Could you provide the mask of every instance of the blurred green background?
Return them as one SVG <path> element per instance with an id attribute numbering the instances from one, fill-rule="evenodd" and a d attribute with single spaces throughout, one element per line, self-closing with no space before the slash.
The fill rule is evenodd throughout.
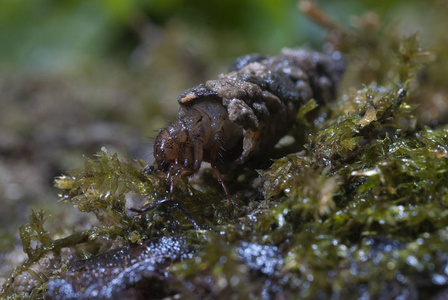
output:
<path id="1" fill-rule="evenodd" d="M 144 0 L 0 0 L 0 212 L 0 259 L 15 263 L 7 253 L 20 246 L 17 227 L 26 222 L 32 209 L 44 209 L 54 216 L 47 222 L 61 222 L 60 234 L 64 235 L 64 226 L 88 226 L 88 216 L 82 216 L 68 205 L 58 203 L 57 191 L 52 187 L 54 177 L 83 165 L 83 155 L 90 156 L 103 147 L 127 157 L 151 160 L 151 140 L 159 129 L 175 118 L 177 107 L 176 97 L 180 92 L 205 80 L 215 78 L 235 57 L 252 52 L 275 55 L 282 47 L 291 47 L 304 45 L 320 49 L 325 37 L 325 31 L 304 17 L 299 11 L 295 0 L 229 0 L 225 1 Z M 317 1 L 334 19 L 349 27 L 357 20 L 353 16 L 372 11 L 377 13 L 381 21 L 399 26 L 404 34 L 420 30 L 423 42 L 430 46 L 434 41 L 429 33 L 436 25 L 426 1 L 395 0 L 333 1 Z"/>
<path id="2" fill-rule="evenodd" d="M 301 15 L 297 8 L 297 0 L 229 0 L 225 1 L 185 0 L 122 0 L 72 1 L 43 0 L 39 1 L 13 0 L 2 0 L 0 12 L 0 62 L 2 68 L 33 72 L 50 71 L 54 72 L 67 71 L 73 72 L 85 68 L 93 68 L 106 60 L 112 60 L 116 63 L 140 65 L 138 54 L 149 57 L 152 52 L 139 53 L 142 47 L 147 47 L 153 50 L 170 39 L 175 39 L 184 46 L 189 46 L 183 50 L 205 55 L 202 60 L 233 57 L 249 51 L 274 52 L 285 46 L 296 46 L 303 43 L 317 45 L 322 42 L 323 32 Z M 356 1 L 318 1 L 318 3 L 342 23 L 350 24 L 350 16 L 373 10 L 382 16 L 388 17 L 393 16 L 399 17 L 419 5 L 423 8 L 428 5 L 420 1 L 386 0 L 366 0 Z"/>

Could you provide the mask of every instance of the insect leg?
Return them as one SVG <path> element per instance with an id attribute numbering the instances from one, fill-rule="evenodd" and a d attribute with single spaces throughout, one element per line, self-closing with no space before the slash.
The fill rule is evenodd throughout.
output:
<path id="1" fill-rule="evenodd" d="M 235 208 L 229 192 L 225 184 L 222 176 L 218 169 L 217 169 L 215 165 L 212 164 L 212 168 L 217 178 L 218 182 L 222 187 L 225 193 L 226 197 L 226 198 L 232 209 L 234 209 Z"/>
<path id="2" fill-rule="evenodd" d="M 142 214 L 153 209 L 166 202 L 170 201 L 170 199 L 166 198 L 168 199 L 164 199 L 158 202 L 157 203 L 144 208 L 139 209 L 135 208 L 127 208 L 131 211 L 137 213 Z"/>
<path id="3" fill-rule="evenodd" d="M 176 207 L 184 213 L 187 218 L 193 225 L 196 230 L 199 230 L 200 228 L 193 218 L 191 214 L 182 206 L 177 202 L 172 200 L 171 200 Z"/>
<path id="4" fill-rule="evenodd" d="M 157 203 L 141 209 L 133 208 L 128 208 L 130 211 L 141 214 L 156 208 L 161 205 L 168 202 L 172 202 L 174 207 L 178 208 L 178 209 L 184 213 L 187 218 L 193 225 L 196 230 L 200 230 L 199 226 L 193 218 L 191 214 L 182 206 L 177 202 L 171 199 L 167 198 L 157 202 Z"/>
<path id="5" fill-rule="evenodd" d="M 185 214 L 185 215 L 190 221 L 193 225 L 195 229 L 199 230 L 200 228 L 194 220 L 191 214 L 182 206 L 176 201 L 173 200 L 173 196 L 175 184 L 179 177 L 181 176 L 184 169 L 182 168 L 181 168 L 176 171 L 174 175 L 171 179 L 170 185 L 169 196 L 169 201 L 173 202 L 174 206 L 175 206 Z"/>
<path id="6" fill-rule="evenodd" d="M 173 177 L 171 178 L 170 183 L 170 187 L 169 192 L 170 198 L 172 201 L 175 185 L 178 179 L 181 175 L 183 170 L 182 167 L 175 172 Z"/>
<path id="7" fill-rule="evenodd" d="M 200 167 L 203 157 L 203 143 L 202 141 L 198 139 L 194 139 L 193 144 L 194 162 L 194 167 L 193 165 L 194 170 L 198 170 Z"/>

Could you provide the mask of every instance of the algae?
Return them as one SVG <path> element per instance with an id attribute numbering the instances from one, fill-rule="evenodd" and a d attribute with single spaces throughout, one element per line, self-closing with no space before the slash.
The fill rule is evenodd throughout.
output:
<path id="1" fill-rule="evenodd" d="M 276 159 L 269 168 L 258 171 L 259 177 L 254 179 L 253 172 L 243 170 L 232 189 L 246 187 L 238 193 L 237 206 L 231 211 L 217 188 L 208 185 L 208 172 L 202 174 L 203 184 L 181 180 L 174 191 L 175 202 L 169 200 L 164 182 L 140 160 L 134 162 L 108 153 L 105 149 L 86 161 L 83 169 L 71 171 L 55 180 L 55 186 L 61 190 L 61 201 L 73 204 L 78 210 L 94 214 L 98 221 L 91 228 L 58 240 L 43 226 L 47 216 L 42 212 L 33 212 L 29 223 L 20 228 L 23 248 L 29 259 L 13 272 L 10 280 L 3 286 L 2 295 L 6 297 L 25 296 L 36 299 L 139 297 L 165 298 L 174 297 L 209 299 L 314 299 L 391 298 L 410 299 L 443 297 L 448 291 L 448 127 L 441 122 L 431 127 L 422 122 L 417 103 L 429 75 L 422 77 L 431 61 L 431 52 L 420 48 L 416 34 L 399 39 L 393 30 L 384 38 L 384 27 L 367 32 L 358 27 L 359 32 L 341 40 L 349 61 L 354 59 L 338 100 L 321 107 L 312 99 L 299 112 L 293 134 L 301 151 Z M 36 280 L 24 290 L 12 280 L 30 273 Z M 384 66 L 370 73 L 364 68 L 367 60 L 374 60 Z M 44 258 L 49 259 L 49 271 L 44 272 L 38 267 Z M 144 206 L 154 208 L 140 214 L 128 209 Z M 66 249 L 71 249 L 71 255 L 62 255 Z M 359 78 L 365 79 L 361 87 Z"/>

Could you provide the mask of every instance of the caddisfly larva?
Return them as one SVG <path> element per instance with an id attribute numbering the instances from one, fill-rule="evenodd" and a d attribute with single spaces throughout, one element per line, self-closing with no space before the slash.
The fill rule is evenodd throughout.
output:
<path id="1" fill-rule="evenodd" d="M 230 67 L 230 72 L 185 91 L 177 98 L 180 105 L 178 120 L 162 130 L 156 138 L 154 145 L 154 154 L 157 172 L 165 176 L 171 195 L 178 178 L 190 175 L 198 171 L 203 161 L 210 163 L 229 200 L 230 196 L 219 172 L 226 170 L 231 164 L 242 164 L 256 155 L 270 150 L 292 127 L 299 107 L 307 101 L 313 98 L 319 103 L 333 100 L 344 70 L 344 63 L 338 51 L 328 55 L 305 49 L 288 49 L 284 48 L 279 56 L 264 57 L 255 53 L 238 58 Z"/>

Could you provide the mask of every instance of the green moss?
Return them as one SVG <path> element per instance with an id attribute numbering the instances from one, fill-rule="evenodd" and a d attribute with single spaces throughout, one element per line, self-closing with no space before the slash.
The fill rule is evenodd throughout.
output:
<path id="1" fill-rule="evenodd" d="M 20 229 L 20 234 L 24 251 L 28 256 L 31 260 L 35 260 L 41 256 L 43 252 L 49 249 L 53 249 L 53 241 L 48 231 L 46 231 L 43 227 L 44 222 L 46 221 L 46 217 L 42 211 L 36 212 L 33 211 L 31 215 L 29 224 L 22 225 Z M 34 241 L 38 242 L 38 245 L 34 248 L 30 245 Z"/>
<path id="2" fill-rule="evenodd" d="M 398 83 L 380 87 L 374 83 L 354 93 L 344 96 L 332 111 L 332 118 L 304 129 L 309 131 L 309 145 L 305 151 L 276 160 L 269 170 L 260 172 L 263 179 L 266 199 L 273 199 L 264 203 L 246 219 L 237 224 L 241 240 L 247 240 L 282 246 L 284 263 L 279 275 L 269 278 L 297 298 L 351 298 L 363 295 L 392 297 L 420 292 L 420 296 L 430 292 L 431 282 L 419 286 L 415 284 L 429 275 L 433 281 L 442 286 L 446 285 L 446 246 L 443 241 L 446 234 L 448 210 L 446 206 L 448 161 L 446 156 L 447 132 L 445 128 L 430 129 L 419 125 L 414 106 L 405 102 L 413 92 L 409 85 L 420 65 L 413 60 L 420 53 L 413 35 L 401 44 L 396 66 Z M 181 274 L 187 278 L 202 278 L 206 275 L 197 275 L 198 267 L 218 283 L 225 272 L 213 273 L 220 256 L 231 257 L 235 252 L 224 254 L 214 252 L 211 245 L 204 250 L 210 257 L 188 262 Z M 237 276 L 239 267 L 237 263 L 232 274 Z"/>

